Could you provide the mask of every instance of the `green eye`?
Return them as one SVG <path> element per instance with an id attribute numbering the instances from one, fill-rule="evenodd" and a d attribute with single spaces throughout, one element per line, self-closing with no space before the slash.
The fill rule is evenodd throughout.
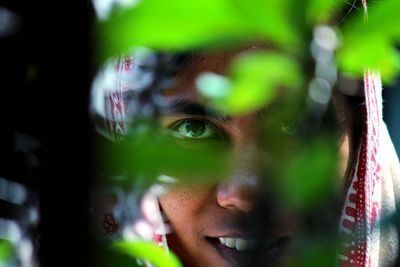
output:
<path id="1" fill-rule="evenodd" d="M 184 119 L 173 124 L 170 128 L 171 131 L 173 131 L 174 135 L 181 138 L 198 139 L 221 138 L 221 135 L 214 125 L 205 121 L 201 120 L 193 119 Z"/>

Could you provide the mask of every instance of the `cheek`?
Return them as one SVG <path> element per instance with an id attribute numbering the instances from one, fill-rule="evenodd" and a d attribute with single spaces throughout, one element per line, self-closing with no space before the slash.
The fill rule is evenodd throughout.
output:
<path id="1" fill-rule="evenodd" d="M 172 234 L 168 240 L 170 249 L 176 253 L 181 260 L 189 266 L 210 266 L 207 259 L 209 258 L 206 253 L 204 241 L 204 230 L 210 222 L 207 220 L 207 212 L 211 208 L 210 203 L 213 203 L 213 186 L 202 186 L 190 184 L 171 187 L 167 193 L 160 198 L 160 203 L 164 213 L 168 220 L 172 228 Z"/>
<path id="2" fill-rule="evenodd" d="M 177 222 L 182 221 L 190 222 L 188 221 L 195 221 L 202 212 L 205 204 L 210 202 L 210 198 L 212 198 L 212 187 L 210 186 L 190 184 L 186 184 L 184 185 L 179 185 L 171 187 L 165 195 L 161 197 L 160 202 L 164 212 L 169 220 L 173 223 L 175 221 Z"/>
<path id="3" fill-rule="evenodd" d="M 190 195 L 188 194 L 188 190 L 177 190 L 174 188 L 169 190 L 165 195 L 160 198 L 160 202 L 164 212 L 167 216 L 169 220 L 176 220 L 183 216 L 187 213 L 190 214 L 192 209 L 195 209 L 196 205 L 191 199 Z"/>

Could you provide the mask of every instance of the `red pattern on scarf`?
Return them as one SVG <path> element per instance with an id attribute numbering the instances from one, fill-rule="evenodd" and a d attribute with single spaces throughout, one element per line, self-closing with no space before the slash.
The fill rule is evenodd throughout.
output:
<path id="1" fill-rule="evenodd" d="M 111 134 L 113 138 L 119 142 L 122 138 L 123 134 L 126 130 L 126 126 L 124 120 L 126 112 L 126 106 L 124 100 L 124 92 L 129 89 L 129 85 L 125 83 L 124 79 L 118 79 L 117 86 L 110 94 L 105 96 L 104 109 L 106 114 L 106 118 L 109 118 L 106 123 L 106 127 L 107 131 Z M 132 56 L 125 55 L 123 59 L 119 57 L 114 67 L 116 72 L 122 75 L 130 72 L 132 68 L 133 64 Z"/>
<path id="2" fill-rule="evenodd" d="M 381 176 L 381 166 L 378 160 L 379 133 L 379 129 L 381 122 L 381 108 L 379 99 L 381 88 L 376 88 L 377 78 L 367 71 L 364 78 L 365 89 L 364 93 L 365 99 L 365 122 L 360 150 L 354 167 L 355 171 L 350 187 L 349 187 L 341 223 L 342 229 L 347 238 L 347 243 L 345 243 L 342 253 L 343 266 L 361 267 L 372 266 L 376 266 L 376 259 L 372 256 L 373 234 L 378 230 L 377 221 L 380 217 L 380 203 L 379 199 Z"/>

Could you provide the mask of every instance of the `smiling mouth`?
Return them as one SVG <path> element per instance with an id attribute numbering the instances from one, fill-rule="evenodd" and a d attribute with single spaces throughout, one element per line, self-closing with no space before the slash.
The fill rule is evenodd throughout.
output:
<path id="1" fill-rule="evenodd" d="M 289 241 L 288 237 L 264 239 L 262 242 L 259 240 L 245 238 L 226 237 L 206 237 L 206 239 L 215 249 L 219 255 L 234 266 L 242 265 L 247 266 L 250 261 L 254 261 L 264 265 L 272 263 L 280 257 L 288 245 Z"/>

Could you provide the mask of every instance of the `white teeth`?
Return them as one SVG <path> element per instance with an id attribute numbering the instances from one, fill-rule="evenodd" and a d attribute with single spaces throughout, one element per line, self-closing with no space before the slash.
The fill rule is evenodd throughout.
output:
<path id="1" fill-rule="evenodd" d="M 241 251 L 246 250 L 248 247 L 249 242 L 247 240 L 241 239 L 237 239 L 236 242 L 236 250 Z"/>
<path id="2" fill-rule="evenodd" d="M 226 241 L 225 245 L 230 248 L 235 248 L 236 239 L 232 238 L 226 238 L 225 241 Z"/>
<path id="3" fill-rule="evenodd" d="M 221 238 L 220 236 L 219 240 L 221 244 L 230 248 L 233 248 L 239 251 L 247 250 L 253 247 L 254 242 L 252 240 L 248 240 L 239 238 Z"/>

